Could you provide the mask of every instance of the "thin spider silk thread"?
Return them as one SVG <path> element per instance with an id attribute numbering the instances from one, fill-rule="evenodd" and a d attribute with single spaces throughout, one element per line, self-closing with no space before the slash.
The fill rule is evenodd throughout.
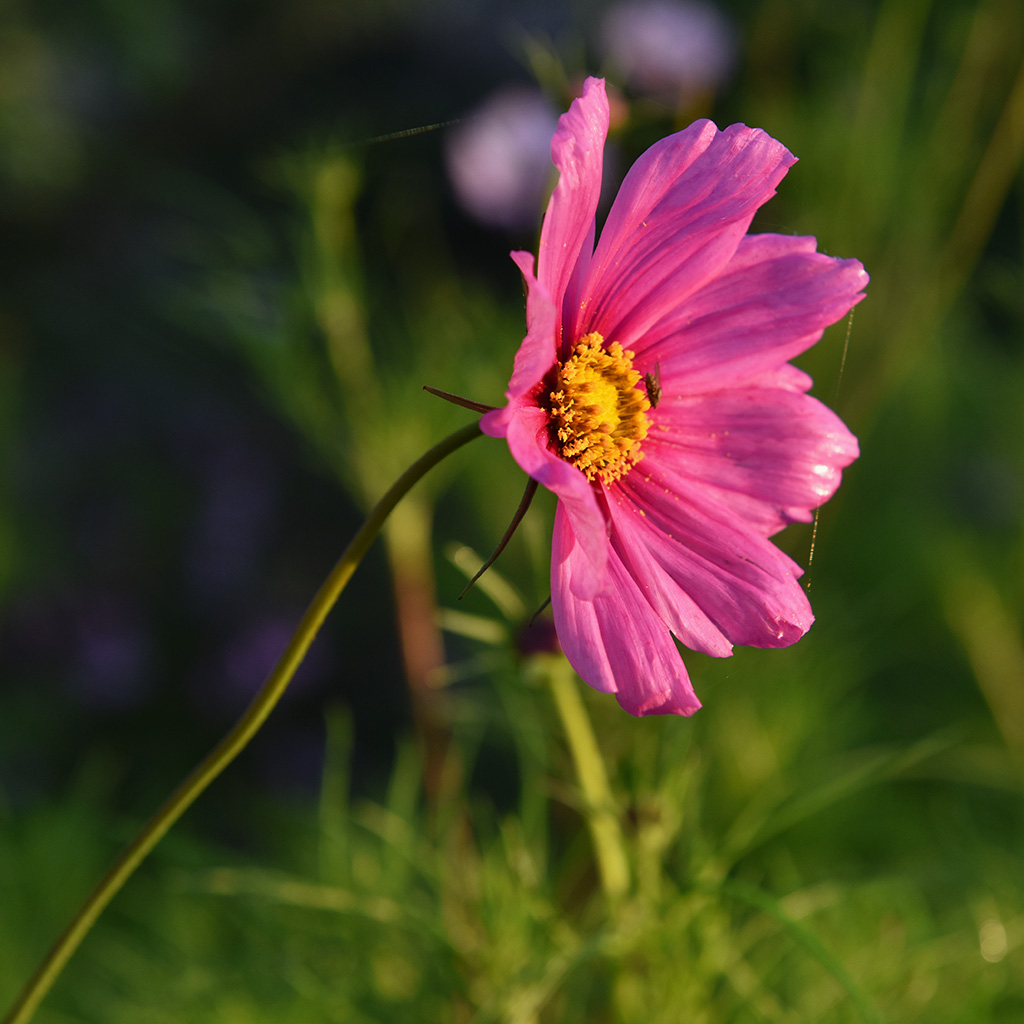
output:
<path id="1" fill-rule="evenodd" d="M 838 403 L 852 331 L 853 318 L 855 309 L 851 309 L 848 318 L 848 324 L 843 346 L 833 402 L 833 407 L 838 408 Z M 819 505 L 815 510 L 807 564 L 807 577 L 805 585 L 805 589 L 809 590 L 812 582 L 812 567 L 821 506 Z"/>

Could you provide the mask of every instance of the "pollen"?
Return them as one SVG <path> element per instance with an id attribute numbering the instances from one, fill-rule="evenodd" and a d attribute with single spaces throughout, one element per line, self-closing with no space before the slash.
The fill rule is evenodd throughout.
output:
<path id="1" fill-rule="evenodd" d="M 641 374 L 632 368 L 633 353 L 614 341 L 606 349 L 603 337 L 595 332 L 585 336 L 576 344 L 570 357 L 558 366 L 555 387 L 549 394 L 552 438 L 561 456 L 584 472 L 589 479 L 608 485 L 628 472 L 642 457 L 641 443 L 648 433 L 650 401 L 640 387 Z"/>

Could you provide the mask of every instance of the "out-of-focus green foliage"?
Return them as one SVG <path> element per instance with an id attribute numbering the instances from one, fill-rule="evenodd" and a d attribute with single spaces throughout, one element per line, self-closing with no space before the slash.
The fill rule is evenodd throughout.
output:
<path id="1" fill-rule="evenodd" d="M 584 692 L 611 785 L 613 807 L 587 807 L 549 690 L 548 656 L 522 653 L 521 627 L 545 597 L 551 502 L 540 499 L 499 564 L 460 604 L 455 598 L 512 513 L 524 481 L 500 443 L 478 440 L 415 493 L 339 608 L 304 689 L 269 722 L 252 755 L 212 789 L 108 911 L 39 1012 L 39 1021 L 375 1021 L 1012 1022 L 1024 1015 L 1024 301 L 1024 14 L 1013 0 L 848 4 L 764 2 L 731 7 L 743 52 L 731 87 L 684 112 L 762 126 L 801 157 L 754 229 L 816 234 L 824 252 L 861 258 L 872 277 L 867 300 L 800 362 L 861 439 L 862 455 L 818 521 L 808 581 L 817 625 L 787 652 L 742 651 L 727 661 L 685 656 L 705 708 L 693 720 L 630 720 L 605 696 Z M 357 140 L 457 115 L 504 72 L 450 51 L 483 14 L 430 7 L 309 2 L 287 6 L 74 4 L 12 7 L 0 35 L 0 173 L 3 221 L 18 245 L 0 254 L 0 447 L 13 466 L 0 491 L 0 597 L 7 668 L 0 696 L 0 1004 L 7 1003 L 120 843 L 258 685 L 280 636 L 369 504 L 415 456 L 469 415 L 423 393 L 423 383 L 498 404 L 523 327 L 519 280 L 504 252 L 533 242 L 472 228 L 450 202 L 436 132 L 367 144 Z M 553 90 L 577 79 L 600 7 L 589 5 L 552 27 L 526 14 L 510 45 Z M 683 115 L 626 94 L 613 137 L 622 168 Z M 589 820 L 610 813 L 625 839 L 630 885 L 621 901 L 602 894 Z M 810 528 L 780 538 L 806 564 Z M 296 770 L 306 796 L 282 797 L 277 784 Z M 303 774 L 294 766 L 322 746 L 327 755 Z"/>

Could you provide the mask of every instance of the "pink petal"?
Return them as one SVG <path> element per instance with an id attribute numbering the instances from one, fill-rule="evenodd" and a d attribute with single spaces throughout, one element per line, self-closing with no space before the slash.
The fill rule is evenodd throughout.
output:
<path id="1" fill-rule="evenodd" d="M 557 317 L 556 308 L 549 293 L 533 275 L 534 258 L 529 252 L 518 251 L 511 254 L 521 272 L 527 290 L 527 333 L 515 356 L 513 372 L 506 394 L 510 402 L 525 395 L 534 389 L 556 362 L 555 337 Z M 482 422 L 482 429 L 491 436 L 503 436 L 503 432 L 495 433 L 493 424 L 501 418 L 488 413 Z M 489 429 L 487 422 L 493 425 Z"/>
<path id="2" fill-rule="evenodd" d="M 636 582 L 613 553 L 608 557 L 604 587 L 590 600 L 580 600 L 574 586 L 576 574 L 589 571 L 589 563 L 580 548 L 578 536 L 560 504 L 556 514 L 552 555 L 552 601 L 556 630 L 565 653 L 575 670 L 589 685 L 604 692 L 615 692 L 622 708 L 636 716 L 671 713 L 691 716 L 700 707 L 677 649 L 668 630 L 644 599 Z"/>
<path id="3" fill-rule="evenodd" d="M 733 256 L 757 209 L 770 198 L 795 158 L 779 143 L 760 130 L 736 124 L 720 132 L 710 121 L 700 121 L 652 146 L 631 168 L 613 205 L 595 251 L 572 328 L 575 337 L 594 330 L 633 349 L 651 326 L 685 306 L 687 297 L 717 275 Z"/>
<path id="4" fill-rule="evenodd" d="M 665 590 L 671 581 L 731 643 L 759 647 L 785 647 L 797 641 L 813 623 L 810 605 L 797 580 L 803 571 L 786 555 L 731 514 L 728 509 L 713 506 L 704 488 L 654 466 L 645 466 L 646 460 L 618 484 L 611 508 L 616 538 L 632 530 L 665 575 L 658 585 Z M 689 604 L 682 604 L 679 613 L 684 614 Z"/>
<path id="5" fill-rule="evenodd" d="M 582 250 L 593 228 L 601 187 L 604 145 L 609 121 L 609 109 L 603 79 L 587 78 L 582 96 L 573 102 L 568 112 L 561 117 L 551 145 L 552 159 L 560 174 L 559 181 L 550 199 L 543 224 L 538 255 L 538 278 L 559 310 Z"/>
<path id="6" fill-rule="evenodd" d="M 550 450 L 549 413 L 538 404 L 537 387 L 555 362 L 554 341 L 555 308 L 543 286 L 532 275 L 532 258 L 529 253 L 513 253 L 527 285 L 527 334 L 515 358 L 514 370 L 507 393 L 507 406 L 487 413 L 481 418 L 481 430 L 489 436 L 506 438 L 511 454 L 525 472 L 559 497 L 577 526 L 593 570 L 590 575 L 580 574 L 577 581 L 583 596 L 589 596 L 598 585 L 607 555 L 607 525 L 599 508 L 594 488 L 583 473 Z"/>
<path id="7" fill-rule="evenodd" d="M 581 471 L 548 449 L 549 421 L 547 412 L 539 407 L 523 404 L 518 407 L 510 418 L 506 438 L 511 454 L 522 469 L 559 498 L 559 506 L 570 518 L 580 538 L 580 545 L 588 560 L 589 569 L 578 573 L 575 583 L 576 591 L 581 597 L 590 597 L 599 589 L 608 553 L 608 526 L 598 504 L 595 488 Z"/>
<path id="8" fill-rule="evenodd" d="M 732 653 L 732 644 L 728 638 L 695 601 L 664 568 L 657 547 L 648 545 L 645 526 L 634 522 L 638 516 L 643 517 L 644 513 L 621 495 L 613 494 L 609 503 L 614 551 L 640 588 L 646 601 L 657 615 L 664 628 L 669 630 L 688 648 L 715 657 L 729 657 Z"/>
<path id="9" fill-rule="evenodd" d="M 631 342 L 639 363 L 660 362 L 664 388 L 666 380 L 681 393 L 697 393 L 742 383 L 778 366 L 817 342 L 825 328 L 845 315 L 863 296 L 868 277 L 858 260 L 834 258 L 815 252 L 816 239 L 764 234 L 745 237 L 726 267 L 682 305 L 666 313 L 639 342 Z"/>
<path id="10" fill-rule="evenodd" d="M 805 372 L 791 364 L 787 363 L 768 373 L 759 374 L 756 380 L 759 385 L 765 387 L 773 387 L 803 393 L 809 390 L 813 383 L 812 378 Z"/>
<path id="11" fill-rule="evenodd" d="M 577 309 L 583 301 L 583 291 L 594 248 L 596 229 L 596 222 L 592 222 L 590 230 L 581 250 L 563 299 L 562 308 L 562 324 L 567 325 L 571 323 Z M 559 358 L 564 359 L 569 358 L 572 341 L 579 336 L 567 332 L 563 338 L 561 324 L 558 331 L 562 341 L 559 351 Z"/>
<path id="12" fill-rule="evenodd" d="M 840 484 L 842 469 L 858 458 L 858 443 L 836 414 L 811 397 L 790 389 L 749 387 L 695 396 L 664 396 L 656 411 L 656 425 L 644 443 L 646 473 L 652 465 L 706 488 L 708 499 L 728 508 L 767 537 L 790 522 L 811 520 L 812 510 L 828 500 Z"/>

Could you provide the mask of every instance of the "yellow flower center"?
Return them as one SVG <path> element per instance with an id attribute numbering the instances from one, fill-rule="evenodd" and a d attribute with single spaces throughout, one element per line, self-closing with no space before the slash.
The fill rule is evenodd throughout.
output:
<path id="1" fill-rule="evenodd" d="M 647 434 L 650 403 L 642 390 L 636 388 L 642 376 L 632 367 L 633 351 L 624 351 L 618 341 L 605 348 L 602 336 L 595 332 L 585 336 L 576 345 L 570 358 L 558 366 L 555 388 L 549 395 L 553 434 L 561 456 L 582 470 L 588 478 L 608 485 L 623 476 L 642 456 L 640 444 Z"/>

